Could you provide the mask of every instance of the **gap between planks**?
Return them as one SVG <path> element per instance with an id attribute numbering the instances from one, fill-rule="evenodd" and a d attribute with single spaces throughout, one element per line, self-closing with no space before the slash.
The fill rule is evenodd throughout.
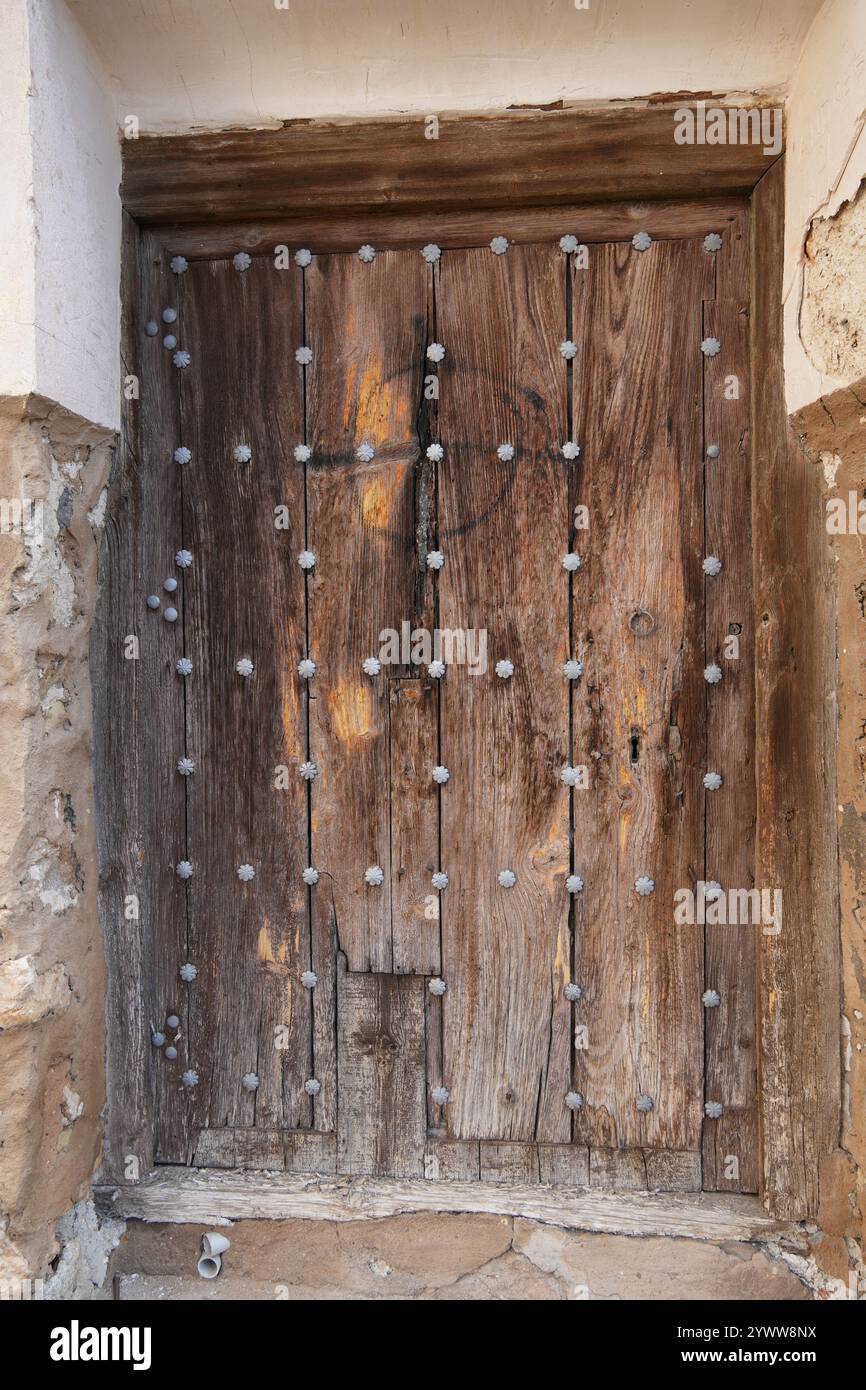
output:
<path id="1" fill-rule="evenodd" d="M 544 1188 L 473 1182 L 438 1182 L 361 1177 L 338 1179 L 322 1176 L 203 1171 L 171 1167 L 152 1172 L 141 1184 L 95 1189 L 114 1216 L 151 1222 L 225 1224 L 244 1219 L 305 1219 L 343 1222 L 415 1213 L 485 1214 L 518 1217 L 573 1230 L 635 1236 L 664 1236 L 715 1241 L 798 1238 L 798 1227 L 769 1216 L 755 1197 L 732 1194 L 664 1194 L 586 1192 L 554 1187 Z"/>

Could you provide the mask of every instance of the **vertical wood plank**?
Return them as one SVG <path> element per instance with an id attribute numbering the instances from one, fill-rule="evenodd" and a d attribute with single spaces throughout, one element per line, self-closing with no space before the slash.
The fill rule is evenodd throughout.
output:
<path id="1" fill-rule="evenodd" d="M 193 356 L 182 381 L 182 441 L 193 453 L 183 470 L 184 542 L 194 560 L 183 574 L 185 646 L 194 668 L 186 683 L 188 753 L 197 769 L 187 781 L 188 854 L 195 871 L 189 883 L 188 957 L 199 972 L 190 987 L 189 1057 L 200 1078 L 190 1103 L 199 1125 L 275 1128 L 310 1125 L 313 1109 L 303 1087 L 312 1067 L 310 994 L 299 981 L 311 962 L 306 890 L 301 876 L 308 856 L 306 791 L 297 769 L 306 756 L 304 688 L 295 668 L 305 652 L 304 586 L 296 555 L 303 548 L 305 483 L 292 453 L 303 432 L 302 377 L 293 357 L 302 325 L 300 272 L 276 270 L 268 257 L 239 273 L 230 262 L 194 263 L 182 279 L 181 336 Z M 241 883 L 237 870 L 244 863 L 254 867 L 255 879 Z M 258 1091 L 245 1090 L 241 1081 L 247 1072 L 258 1075 Z M 241 658 L 252 660 L 255 670 L 246 678 L 235 669 Z M 235 460 L 234 449 L 246 445 L 252 452 L 248 463 Z"/>
<path id="2" fill-rule="evenodd" d="M 480 675 L 457 663 L 449 668 L 442 692 L 442 758 L 452 775 L 442 799 L 442 867 L 451 876 L 443 913 L 444 1059 L 451 1099 L 446 1116 L 453 1137 L 560 1141 L 568 1138 L 568 1007 L 562 990 L 569 977 L 567 796 L 557 774 L 567 752 L 567 694 L 561 670 L 568 638 L 568 583 L 561 564 L 567 525 L 566 463 L 560 452 L 566 429 L 566 369 L 558 348 L 565 335 L 564 258 L 550 247 L 511 247 L 503 257 L 482 249 L 444 253 L 437 283 L 437 331 L 448 352 L 440 376 L 439 422 L 445 456 L 439 472 L 440 538 L 447 560 L 438 580 L 441 628 L 486 630 L 488 670 Z M 499 680 L 492 667 L 506 657 L 515 665 L 511 680 Z M 518 876 L 514 888 L 501 888 L 497 875 L 508 868 Z M 497 446 L 512 443 L 514 460 L 499 461 Z"/>
<path id="3" fill-rule="evenodd" d="M 438 974 L 440 969 L 439 897 L 430 880 L 439 867 L 439 792 L 431 771 L 438 762 L 438 694 L 433 680 L 421 679 L 390 681 L 390 744 L 391 898 L 394 973 Z"/>
<path id="4" fill-rule="evenodd" d="M 748 281 L 740 285 L 741 298 L 706 303 L 703 332 L 721 342 L 721 352 L 704 363 L 704 443 L 718 445 L 721 454 L 705 463 L 705 551 L 723 562 L 720 574 L 705 577 L 706 661 L 718 663 L 724 673 L 721 685 L 706 692 L 707 770 L 719 772 L 724 780 L 720 790 L 705 792 L 706 836 L 706 879 L 718 881 L 724 889 L 752 890 L 754 883 L 755 774 L 754 765 L 754 623 L 751 593 L 751 480 Z M 703 1119 L 704 1189 L 756 1192 L 758 1177 L 756 1094 L 757 1080 L 756 959 L 760 924 L 718 924 L 708 921 L 705 930 L 705 987 L 720 994 L 721 1004 L 705 1010 L 705 1100 L 725 1106 L 721 1117 Z M 728 659 L 730 637 L 738 642 L 738 657 Z"/>
<path id="5" fill-rule="evenodd" d="M 839 1027 L 840 999 L 837 862 L 833 765 L 836 743 L 834 684 L 836 655 L 831 572 L 820 474 L 800 449 L 786 413 L 782 351 L 782 283 L 785 161 L 782 157 L 760 181 L 753 195 L 752 254 L 753 478 L 754 599 L 759 621 L 756 634 L 756 724 L 757 784 L 756 881 L 758 886 L 783 889 L 783 927 L 779 935 L 760 935 L 760 981 L 759 986 L 762 1188 L 768 1208 L 781 1219 L 800 1220 L 817 1214 L 820 1162 L 837 1143 L 840 1109 Z"/>
<path id="6" fill-rule="evenodd" d="M 575 1088 L 585 1099 L 573 1125 L 576 1138 L 602 1148 L 663 1147 L 698 1150 L 702 1116 L 702 939 L 699 927 L 674 927 L 674 889 L 693 887 L 703 863 L 703 681 L 701 407 L 701 306 L 712 283 L 712 266 L 700 242 L 666 242 L 639 253 L 630 245 L 595 246 L 575 299 L 575 330 L 584 340 L 573 371 L 575 428 L 582 452 L 571 501 L 589 508 L 589 528 L 574 539 L 584 561 L 575 579 L 573 652 L 586 666 L 573 700 L 573 760 L 590 768 L 591 788 L 574 795 L 575 869 L 586 881 L 575 911 L 575 978 L 584 990 L 574 1015 L 587 1034 L 575 1053 Z M 640 897 L 634 885 L 642 875 L 655 881 L 652 894 Z M 637 1109 L 642 1096 L 652 1102 L 651 1110 Z"/>
<path id="7" fill-rule="evenodd" d="M 404 1176 L 423 1176 L 426 1130 L 424 1027 L 424 981 L 419 977 L 342 973 L 338 985 L 339 1104 L 337 1137 L 338 1169 L 341 1173 Z"/>
<path id="8" fill-rule="evenodd" d="M 310 651 L 319 668 L 311 703 L 311 755 L 320 771 L 312 790 L 312 843 L 316 863 L 328 872 L 328 892 L 316 894 L 316 909 L 330 915 L 350 970 L 392 971 L 388 746 L 388 668 L 373 678 L 362 672 L 364 658 L 379 655 L 381 631 L 413 621 L 422 606 L 426 583 L 416 549 L 416 521 L 425 501 L 415 484 L 425 473 L 420 467 L 416 423 L 421 398 L 428 309 L 429 270 L 418 253 L 386 252 L 367 265 L 356 256 L 317 256 L 306 274 L 306 336 L 314 358 L 306 370 L 308 441 L 314 453 L 307 467 L 310 546 L 318 558 L 309 586 Z M 384 885 L 370 888 L 363 880 L 366 868 L 378 865 L 385 873 Z M 365 444 L 376 451 L 372 460 L 359 460 L 356 451 Z"/>

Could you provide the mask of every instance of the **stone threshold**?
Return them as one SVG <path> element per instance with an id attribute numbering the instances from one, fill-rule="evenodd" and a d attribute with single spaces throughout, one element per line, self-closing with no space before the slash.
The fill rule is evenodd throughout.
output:
<path id="1" fill-rule="evenodd" d="M 799 1244 L 802 1238 L 799 1226 L 770 1217 L 756 1196 L 713 1193 L 610 1192 L 554 1186 L 384 1178 L 231 1171 L 166 1166 L 155 1169 L 137 1184 L 97 1187 L 99 1202 L 115 1216 L 152 1222 L 196 1223 L 222 1225 L 245 1219 L 280 1220 L 294 1218 L 346 1222 L 423 1212 L 448 1213 L 482 1213 L 525 1218 L 570 1230 L 636 1236 L 666 1236 L 715 1241 L 791 1240 Z"/>

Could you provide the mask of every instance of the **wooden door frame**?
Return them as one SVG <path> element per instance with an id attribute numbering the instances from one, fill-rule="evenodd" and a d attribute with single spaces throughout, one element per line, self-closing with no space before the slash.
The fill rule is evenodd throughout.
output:
<path id="1" fill-rule="evenodd" d="M 583 241 L 625 239 L 641 228 L 656 238 L 706 233 L 747 205 L 751 208 L 753 585 L 756 621 L 756 885 L 784 889 L 783 933 L 757 939 L 756 964 L 759 1005 L 759 1137 L 763 1175 L 761 1200 L 777 1219 L 800 1220 L 817 1214 L 820 1161 L 837 1145 L 840 1121 L 839 1017 L 841 1008 L 835 831 L 833 611 L 818 481 L 793 441 L 784 399 L 781 285 L 784 223 L 784 156 L 767 156 L 759 145 L 677 145 L 672 104 L 564 110 L 523 110 L 492 116 L 440 117 L 436 140 L 424 118 L 345 122 L 290 122 L 279 129 L 131 139 L 123 145 L 123 353 L 125 374 L 135 374 L 140 333 L 133 294 L 140 257 L 166 254 L 210 258 L 312 242 L 321 251 L 354 249 L 366 238 L 378 246 L 420 247 L 433 236 L 442 247 L 476 244 L 496 233 L 520 242 L 550 237 L 573 225 Z M 140 1178 L 153 1164 L 152 1063 L 142 1028 L 109 1026 L 105 1178 L 119 1184 Z M 108 1017 L 113 1018 L 144 970 L 142 951 L 117 931 L 119 867 L 103 865 L 101 906 L 108 961 Z M 94 671 L 98 820 L 107 846 L 111 791 L 106 675 L 99 647 L 114 638 L 105 612 L 95 628 Z M 745 1211 L 748 1200 L 717 1195 L 675 1199 L 700 1211 Z M 126 401 L 119 456 L 130 457 L 134 400 Z M 412 1210 L 436 1199 L 413 1184 Z M 164 1169 L 151 1184 L 157 1195 L 171 1180 Z M 191 1186 L 180 1171 L 170 1169 L 179 1192 Z M 449 1209 L 446 1185 L 438 1184 L 440 1209 Z M 619 1205 L 605 1230 L 623 1219 Z M 200 1171 L 197 1191 L 212 1179 Z M 246 1188 L 257 1175 L 238 1175 Z"/>

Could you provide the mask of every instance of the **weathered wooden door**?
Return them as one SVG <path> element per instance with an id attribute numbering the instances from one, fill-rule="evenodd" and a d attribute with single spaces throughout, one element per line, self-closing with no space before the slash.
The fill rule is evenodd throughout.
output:
<path id="1" fill-rule="evenodd" d="M 128 1026 L 142 1035 L 143 1084 L 155 1090 L 157 1161 L 207 1166 L 755 1191 L 754 929 L 703 925 L 702 883 L 752 887 L 753 809 L 746 244 L 744 215 L 733 211 L 713 238 L 685 208 L 683 238 L 531 241 L 306 255 L 273 254 L 173 263 L 147 250 L 131 298 L 140 324 L 178 316 L 141 336 L 128 511 L 116 534 L 116 747 L 137 746 L 134 786 L 118 773 L 112 853 L 141 901 Z M 695 894 L 696 922 L 675 922 L 675 893 Z M 121 636 L 137 634 L 137 661 L 123 660 Z"/>

